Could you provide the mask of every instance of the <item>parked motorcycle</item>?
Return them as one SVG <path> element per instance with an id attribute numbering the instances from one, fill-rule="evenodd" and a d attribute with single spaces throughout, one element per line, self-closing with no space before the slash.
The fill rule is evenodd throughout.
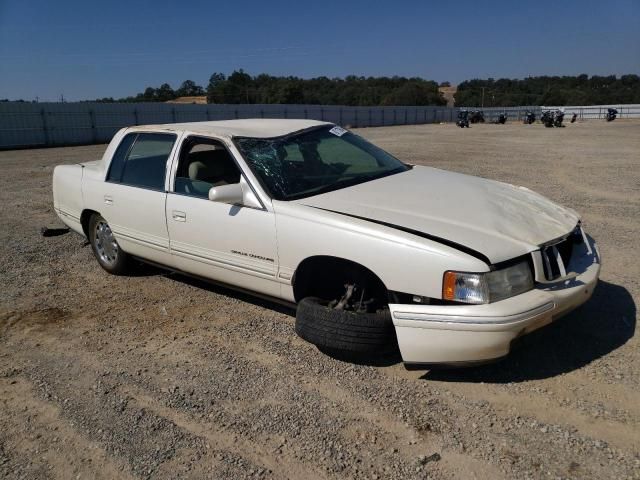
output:
<path id="1" fill-rule="evenodd" d="M 616 119 L 618 113 L 617 109 L 613 108 L 608 108 L 608 110 L 606 116 L 606 121 L 608 122 L 612 121 Z"/>
<path id="2" fill-rule="evenodd" d="M 535 122 L 536 118 L 536 116 L 534 112 L 528 111 L 525 113 L 524 120 L 524 124 L 532 124 Z"/>
<path id="3" fill-rule="evenodd" d="M 469 111 L 467 110 L 460 110 L 458 113 L 458 119 L 455 124 L 461 128 L 467 127 L 468 128 L 470 127 L 469 122 Z"/>
<path id="4" fill-rule="evenodd" d="M 554 112 L 550 110 L 545 110 L 544 112 L 543 110 L 541 117 L 541 121 L 544 125 L 544 126 L 548 128 L 552 128 L 554 125 Z"/>
<path id="5" fill-rule="evenodd" d="M 559 110 L 551 111 L 553 110 L 547 110 L 542 112 L 541 121 L 547 128 L 558 127 L 558 128 L 563 127 L 562 123 L 565 115 L 563 111 Z"/>
<path id="6" fill-rule="evenodd" d="M 471 112 L 470 118 L 470 122 L 475 124 L 476 123 L 484 123 L 485 121 L 484 113 L 483 112 L 479 110 L 474 110 L 476 111 Z"/>

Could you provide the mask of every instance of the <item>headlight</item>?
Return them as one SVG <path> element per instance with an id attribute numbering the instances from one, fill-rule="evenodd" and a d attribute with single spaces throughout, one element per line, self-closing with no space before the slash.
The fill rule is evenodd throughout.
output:
<path id="1" fill-rule="evenodd" d="M 473 304 L 481 304 L 494 302 L 520 294 L 532 289 L 534 285 L 531 270 L 527 262 L 524 261 L 506 268 L 484 273 L 472 273 L 449 271 L 445 272 L 443 284 L 443 299 Z"/>

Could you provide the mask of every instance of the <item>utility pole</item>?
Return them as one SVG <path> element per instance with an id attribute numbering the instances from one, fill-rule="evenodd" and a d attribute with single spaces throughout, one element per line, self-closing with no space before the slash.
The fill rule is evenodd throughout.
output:
<path id="1" fill-rule="evenodd" d="M 482 109 L 484 107 L 484 103 L 485 89 L 487 87 L 481 87 L 482 89 L 481 106 Z"/>

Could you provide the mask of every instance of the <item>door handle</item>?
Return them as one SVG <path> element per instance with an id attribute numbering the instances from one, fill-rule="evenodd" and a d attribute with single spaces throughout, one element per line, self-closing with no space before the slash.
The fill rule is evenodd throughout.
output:
<path id="1" fill-rule="evenodd" d="M 173 211 L 172 212 L 172 217 L 174 221 L 185 222 L 186 222 L 186 213 L 181 211 L 177 211 L 175 210 Z"/>
<path id="2" fill-rule="evenodd" d="M 112 205 L 113 203 L 113 198 L 109 195 L 104 195 L 104 203 L 107 205 Z"/>

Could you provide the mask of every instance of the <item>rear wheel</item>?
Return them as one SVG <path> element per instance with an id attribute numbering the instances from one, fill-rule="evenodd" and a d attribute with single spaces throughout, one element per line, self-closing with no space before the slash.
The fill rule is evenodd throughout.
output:
<path id="1" fill-rule="evenodd" d="M 130 263 L 130 257 L 121 249 L 116 240 L 110 227 L 104 218 L 100 214 L 95 214 L 90 218 L 88 231 L 89 235 L 89 239 L 93 252 L 101 267 L 111 274 L 120 275 L 124 274 L 128 271 Z"/>

